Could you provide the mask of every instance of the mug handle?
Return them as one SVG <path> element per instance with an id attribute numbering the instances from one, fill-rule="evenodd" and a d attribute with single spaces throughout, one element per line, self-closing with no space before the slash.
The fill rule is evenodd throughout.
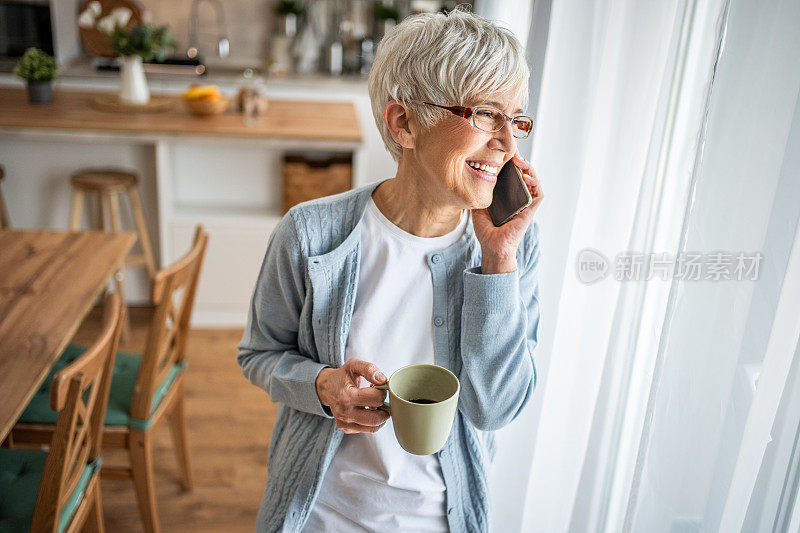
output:
<path id="1" fill-rule="evenodd" d="M 390 407 L 388 401 L 383 404 L 383 405 L 376 408 L 385 412 L 390 415 L 391 415 Z M 388 391 L 389 389 L 388 380 L 386 384 L 378 385 L 372 384 L 371 386 L 379 390 Z"/>

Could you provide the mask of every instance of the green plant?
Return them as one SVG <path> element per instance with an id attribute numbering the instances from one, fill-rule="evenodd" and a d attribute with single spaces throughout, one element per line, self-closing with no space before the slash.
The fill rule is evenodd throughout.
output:
<path id="1" fill-rule="evenodd" d="M 390 6 L 386 6 L 380 2 L 376 2 L 374 9 L 374 15 L 377 20 L 393 20 L 398 23 L 400 19 L 400 15 L 398 10 Z"/>
<path id="2" fill-rule="evenodd" d="M 303 14 L 304 10 L 300 3 L 295 0 L 281 0 L 276 3 L 274 10 L 275 14 L 280 15 L 286 15 L 293 14 L 299 16 Z"/>
<path id="3" fill-rule="evenodd" d="M 13 71 L 15 75 L 30 82 L 48 82 L 54 80 L 58 72 L 54 58 L 45 52 L 37 48 L 28 48 L 22 57 L 20 58 Z"/>
<path id="4" fill-rule="evenodd" d="M 442 1 L 438 12 L 446 14 L 455 10 L 456 8 L 455 3 L 451 0 Z M 472 6 L 465 3 L 461 3 L 458 7 L 462 9 L 466 8 L 467 11 L 471 10 Z"/>
<path id="5" fill-rule="evenodd" d="M 145 61 L 154 57 L 159 61 L 163 61 L 166 54 L 166 48 L 177 49 L 177 44 L 172 38 L 166 25 L 157 27 L 147 24 L 139 24 L 134 26 L 128 31 L 119 27 L 110 35 L 110 45 L 113 50 L 124 56 L 140 55 Z"/>

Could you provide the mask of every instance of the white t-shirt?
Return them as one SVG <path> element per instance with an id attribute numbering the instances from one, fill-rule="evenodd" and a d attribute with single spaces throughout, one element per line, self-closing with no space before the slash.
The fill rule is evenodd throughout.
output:
<path id="1" fill-rule="evenodd" d="M 361 265 L 355 305 L 345 353 L 346 359 L 357 358 L 373 363 L 388 377 L 401 367 L 416 363 L 434 363 L 433 324 L 433 290 L 431 274 L 426 259 L 431 252 L 444 249 L 453 244 L 463 235 L 468 219 L 465 211 L 456 229 L 445 235 L 431 238 L 417 237 L 402 230 L 387 219 L 370 198 L 364 217 L 361 241 Z M 324 531 L 333 532 L 372 531 L 447 532 L 445 485 L 437 455 L 419 456 L 408 453 L 397 443 L 391 419 L 376 433 L 345 434 L 326 474 L 304 530 L 310 532 Z M 362 377 L 362 386 L 370 386 Z"/>

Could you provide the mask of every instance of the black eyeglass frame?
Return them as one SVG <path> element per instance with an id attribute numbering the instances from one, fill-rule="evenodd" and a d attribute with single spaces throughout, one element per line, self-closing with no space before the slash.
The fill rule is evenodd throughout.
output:
<path id="1" fill-rule="evenodd" d="M 476 128 L 482 131 L 493 132 L 499 131 L 507 123 L 511 123 L 513 127 L 515 119 L 522 118 L 528 119 L 531 128 L 526 132 L 524 136 L 517 136 L 512 126 L 512 134 L 515 138 L 524 139 L 528 137 L 533 128 L 533 118 L 526 115 L 517 115 L 513 117 L 507 115 L 502 111 L 493 106 L 487 105 L 481 105 L 473 107 L 455 106 L 446 106 L 424 101 L 415 101 L 412 103 L 425 104 L 441 108 L 447 110 L 456 115 L 469 120 L 471 118 L 472 125 Z M 498 128 L 494 130 L 485 130 L 477 126 L 475 122 L 475 110 L 481 108 L 489 108 L 498 112 L 505 118 L 505 122 Z"/>

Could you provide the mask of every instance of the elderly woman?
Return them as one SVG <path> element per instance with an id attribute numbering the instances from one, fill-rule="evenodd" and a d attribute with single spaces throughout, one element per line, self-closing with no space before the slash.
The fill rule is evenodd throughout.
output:
<path id="1" fill-rule="evenodd" d="M 511 422 L 525 406 L 535 387 L 534 351 L 539 320 L 537 272 L 539 249 L 534 214 L 543 197 L 539 181 L 528 163 L 517 155 L 516 139 L 528 136 L 533 122 L 523 114 L 529 73 L 520 44 L 509 32 L 473 14 L 457 10 L 450 13 L 412 16 L 391 30 L 380 43 L 368 83 L 374 117 L 386 147 L 398 164 L 395 177 L 339 195 L 297 205 L 283 218 L 271 237 L 253 296 L 249 320 L 237 358 L 246 377 L 280 404 L 270 446 L 268 482 L 258 517 L 258 531 L 484 531 L 488 529 L 487 467 L 495 452 L 492 432 Z M 399 446 L 382 405 L 386 393 L 369 385 L 382 384 L 393 371 L 412 363 L 432 363 L 450 369 L 461 381 L 461 393 L 451 433 L 442 451 L 428 456 L 410 455 Z M 513 157 L 533 197 L 533 204 L 507 224 L 495 228 L 486 210 L 492 200 L 498 169 Z"/>

